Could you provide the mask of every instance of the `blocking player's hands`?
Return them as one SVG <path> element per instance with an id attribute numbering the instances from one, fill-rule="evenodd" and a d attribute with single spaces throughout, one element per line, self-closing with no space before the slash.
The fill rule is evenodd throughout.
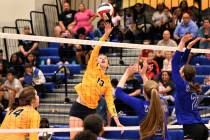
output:
<path id="1" fill-rule="evenodd" d="M 188 44 L 187 48 L 190 49 L 199 41 L 201 40 L 201 37 L 198 37 L 192 41 Z"/>

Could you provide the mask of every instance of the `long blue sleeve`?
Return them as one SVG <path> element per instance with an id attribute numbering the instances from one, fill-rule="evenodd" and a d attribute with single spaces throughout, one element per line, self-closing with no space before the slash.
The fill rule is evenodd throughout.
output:
<path id="1" fill-rule="evenodd" d="M 118 87 L 117 88 L 115 93 L 115 97 L 123 102 L 128 105 L 136 111 L 134 112 L 139 112 L 139 109 L 144 106 L 143 100 L 142 102 L 141 99 L 138 99 L 134 97 L 132 97 L 125 93 L 122 88 Z"/>
<path id="2" fill-rule="evenodd" d="M 181 76 L 179 71 L 182 66 L 184 65 L 183 62 L 182 57 L 183 53 L 179 51 L 176 51 L 173 57 L 172 62 L 172 78 L 176 85 L 176 87 L 177 87 L 179 88 L 184 86 L 185 84 L 185 82 Z"/>
<path id="3" fill-rule="evenodd" d="M 187 49 L 187 47 L 182 56 L 182 64 L 180 65 L 185 65 L 187 62 L 189 55 L 191 51 L 191 49 Z"/>

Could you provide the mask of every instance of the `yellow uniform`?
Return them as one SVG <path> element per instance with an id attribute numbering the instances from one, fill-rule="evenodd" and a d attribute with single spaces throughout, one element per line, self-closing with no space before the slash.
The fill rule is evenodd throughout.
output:
<path id="1" fill-rule="evenodd" d="M 104 72 L 97 63 L 97 59 L 99 55 L 99 52 L 101 48 L 101 46 L 95 46 L 91 54 L 90 58 L 88 62 L 87 68 L 82 80 L 82 83 L 80 83 L 74 87 L 79 95 L 80 101 L 80 103 L 88 107 L 89 108 L 94 109 L 98 106 L 98 102 L 102 94 L 103 96 L 104 94 L 108 109 L 109 111 L 112 116 L 117 116 L 116 110 L 114 105 L 112 91 L 112 86 L 110 81 L 110 77 L 104 73 Z M 105 41 L 108 37 L 109 36 L 105 35 L 99 40 L 101 41 Z"/>
<path id="2" fill-rule="evenodd" d="M 15 111 L 8 112 L 1 126 L 1 129 L 26 129 L 35 128 L 39 128 L 40 122 L 40 114 L 31 106 L 22 106 L 24 107 L 19 107 L 14 110 Z M 31 140 L 38 140 L 38 133 L 29 133 L 31 134 L 25 133 L 19 133 L 13 134 L 9 133 L 7 134 L 0 134 L 0 140 L 25 140 L 26 137 L 29 137 L 30 139 Z"/>

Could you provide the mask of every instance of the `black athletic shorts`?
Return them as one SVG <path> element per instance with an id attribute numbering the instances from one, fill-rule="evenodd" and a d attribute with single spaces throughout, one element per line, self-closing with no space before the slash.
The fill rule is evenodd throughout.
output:
<path id="1" fill-rule="evenodd" d="M 200 140 L 207 140 L 208 138 L 208 129 L 205 125 L 201 123 L 202 124 L 191 124 L 183 125 L 184 135 L 184 139 Z"/>
<path id="2" fill-rule="evenodd" d="M 74 102 L 70 110 L 69 116 L 70 115 L 71 116 L 80 118 L 80 119 L 84 120 L 85 117 L 91 114 L 92 114 L 96 113 L 96 109 L 91 109 L 77 102 Z"/>

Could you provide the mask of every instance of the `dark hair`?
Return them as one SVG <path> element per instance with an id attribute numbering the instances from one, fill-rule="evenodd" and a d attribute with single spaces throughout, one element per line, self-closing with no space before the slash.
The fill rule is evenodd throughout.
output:
<path id="1" fill-rule="evenodd" d="M 195 78 L 196 72 L 195 68 L 192 66 L 188 64 L 186 65 L 185 65 L 182 71 L 184 73 L 184 77 L 187 82 L 188 82 L 190 87 L 190 91 L 193 92 L 200 93 L 201 92 L 201 88 L 199 84 L 195 83 L 195 85 L 193 82 Z"/>
<path id="2" fill-rule="evenodd" d="M 46 118 L 42 118 L 40 122 L 40 128 L 49 128 L 50 127 L 49 120 Z"/>
<path id="3" fill-rule="evenodd" d="M 163 73 L 167 73 L 171 79 L 171 72 L 169 71 L 163 70 L 162 72 L 161 70 L 160 78 L 162 82 L 162 75 Z"/>
<path id="4" fill-rule="evenodd" d="M 33 65 L 29 63 L 27 63 L 24 65 L 24 69 L 31 68 L 33 68 Z"/>
<path id="5" fill-rule="evenodd" d="M 20 94 L 19 96 L 18 103 L 13 103 L 11 109 L 14 110 L 19 106 L 22 106 L 31 105 L 33 99 L 35 99 L 36 94 L 36 90 L 31 86 L 30 86 L 23 88 L 23 89 Z"/>
<path id="6" fill-rule="evenodd" d="M 95 114 L 90 114 L 92 115 L 88 115 L 84 120 L 84 123 L 83 124 L 84 130 L 89 130 L 98 136 L 99 136 L 99 135 L 103 130 L 103 120 L 99 115 Z"/>
<path id="7" fill-rule="evenodd" d="M 8 69 L 7 74 L 12 74 L 14 77 L 15 73 L 15 70 L 13 68 L 9 68 L 9 71 Z"/>
<path id="8" fill-rule="evenodd" d="M 76 134 L 76 136 L 72 139 L 75 140 L 97 140 L 97 136 L 89 130 L 85 130 L 81 132 Z"/>
<path id="9" fill-rule="evenodd" d="M 3 51 L 4 50 L 0 49 L 0 53 L 3 53 Z"/>
<path id="10" fill-rule="evenodd" d="M 79 35 L 83 34 L 81 35 L 86 35 L 86 29 L 83 27 L 82 27 L 77 30 L 77 34 Z"/>
<path id="11" fill-rule="evenodd" d="M 98 21 L 97 24 L 97 29 L 101 23 L 105 21 L 102 19 Z"/>
<path id="12" fill-rule="evenodd" d="M 116 88 L 119 82 L 118 79 L 112 79 L 111 81 L 111 85 L 115 88 Z"/>
<path id="13" fill-rule="evenodd" d="M 203 23 L 206 19 L 207 20 L 210 22 L 210 18 L 208 18 L 207 16 L 203 18 Z"/>
<path id="14" fill-rule="evenodd" d="M 181 6 L 184 2 L 186 5 L 187 10 L 189 8 L 188 3 L 186 0 L 182 0 L 179 5 L 179 8 L 181 8 Z"/>

